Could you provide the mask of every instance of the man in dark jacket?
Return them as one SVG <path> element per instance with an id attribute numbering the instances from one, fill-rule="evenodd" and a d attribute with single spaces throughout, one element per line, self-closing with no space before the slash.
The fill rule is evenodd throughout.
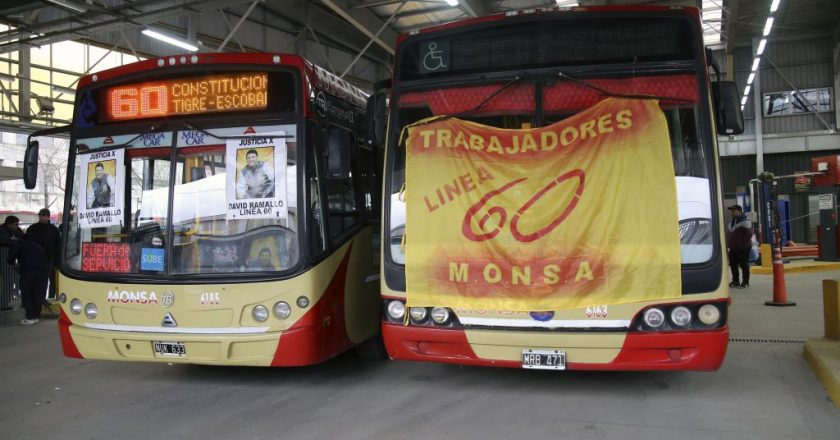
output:
<path id="1" fill-rule="evenodd" d="M 26 234 L 23 239 L 16 243 L 9 255 L 8 264 L 17 266 L 20 273 L 20 284 L 25 312 L 25 319 L 21 320 L 21 325 L 30 325 L 39 323 L 41 308 L 41 302 L 46 291 L 48 274 L 50 268 L 45 251 L 37 244 L 34 235 Z"/>
<path id="2" fill-rule="evenodd" d="M 732 215 L 732 219 L 728 227 L 728 234 L 727 238 L 729 262 L 732 275 L 732 282 L 728 285 L 731 287 L 739 287 L 744 288 L 749 286 L 750 271 L 749 270 L 749 255 L 752 245 L 752 236 L 751 223 L 743 212 L 742 207 L 738 205 L 734 205 L 728 208 Z M 743 277 L 739 277 L 738 267 L 740 267 Z M 739 283 L 739 278 L 744 281 Z"/>
<path id="3" fill-rule="evenodd" d="M 55 299 L 55 284 L 54 269 L 58 263 L 60 243 L 60 234 L 58 228 L 50 222 L 50 212 L 47 208 L 39 210 L 39 221 L 27 228 L 26 235 L 32 235 L 38 245 L 42 248 L 46 255 L 49 266 L 49 296 Z"/>
<path id="4" fill-rule="evenodd" d="M 19 224 L 19 218 L 13 215 L 10 215 L 5 218 L 3 225 L 0 225 L 0 244 L 10 246 L 14 245 L 19 240 L 23 238 L 23 233 L 20 229 Z"/>

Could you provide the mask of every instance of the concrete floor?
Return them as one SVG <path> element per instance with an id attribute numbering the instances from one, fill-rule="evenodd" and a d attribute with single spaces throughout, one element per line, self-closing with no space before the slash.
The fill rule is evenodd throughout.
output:
<path id="1" fill-rule="evenodd" d="M 839 439 L 840 414 L 802 358 L 802 343 L 731 342 L 724 366 L 716 373 L 625 373 L 557 372 L 465 367 L 417 363 L 360 361 L 349 353 L 319 366 L 289 369 L 228 368 L 76 360 L 62 357 L 54 320 L 24 328 L 7 316 L 0 324 L 0 439 L 420 439 L 730 439 Z M 773 338 L 798 339 L 822 335 L 821 279 L 840 278 L 840 271 L 787 276 L 788 296 L 799 304 L 792 308 L 773 308 L 762 305 L 771 296 L 770 276 L 753 276 L 751 289 L 734 291 L 730 320 L 733 338 Z"/>

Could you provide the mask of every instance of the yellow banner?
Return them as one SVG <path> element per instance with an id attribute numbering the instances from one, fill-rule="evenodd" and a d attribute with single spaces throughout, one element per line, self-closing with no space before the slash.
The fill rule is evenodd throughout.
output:
<path id="1" fill-rule="evenodd" d="M 676 187 L 667 123 L 657 101 L 609 98 L 567 119 L 539 129 L 500 129 L 456 119 L 432 121 L 410 127 L 407 140 L 406 197 L 406 257 L 407 305 L 526 311 L 552 310 L 680 297 L 681 271 Z"/>

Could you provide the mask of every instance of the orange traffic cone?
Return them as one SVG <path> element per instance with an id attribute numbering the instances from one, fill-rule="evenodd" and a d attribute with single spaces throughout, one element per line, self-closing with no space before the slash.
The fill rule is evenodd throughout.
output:
<path id="1" fill-rule="evenodd" d="M 765 305 L 772 306 L 795 306 L 796 302 L 788 301 L 787 296 L 784 274 L 784 269 L 781 252 L 779 232 L 777 228 L 774 232 L 773 263 L 773 301 L 765 301 Z"/>

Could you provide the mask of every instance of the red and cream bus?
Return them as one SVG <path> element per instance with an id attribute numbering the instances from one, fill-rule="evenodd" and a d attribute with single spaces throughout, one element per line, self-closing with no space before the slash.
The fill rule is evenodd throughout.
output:
<path id="1" fill-rule="evenodd" d="M 716 134 L 740 134 L 743 124 L 734 82 L 711 81 L 709 69 L 718 70 L 704 49 L 698 9 L 678 7 L 581 7 L 568 10 L 533 10 L 482 17 L 430 28 L 400 38 L 390 87 L 385 164 L 382 255 L 383 337 L 390 357 L 395 359 L 520 368 L 616 370 L 661 369 L 716 370 L 722 364 L 728 343 L 726 261 Z M 384 93 L 370 100 L 369 115 L 377 122 L 384 113 Z"/>
<path id="2" fill-rule="evenodd" d="M 152 59 L 85 76 L 79 82 L 72 126 L 67 187 L 62 231 L 64 239 L 58 284 L 61 307 L 59 330 L 65 355 L 75 358 L 230 365 L 289 366 L 318 363 L 352 347 L 375 353 L 379 340 L 380 303 L 378 269 L 380 157 L 362 142 L 366 93 L 296 55 L 264 54 L 195 54 Z"/>

